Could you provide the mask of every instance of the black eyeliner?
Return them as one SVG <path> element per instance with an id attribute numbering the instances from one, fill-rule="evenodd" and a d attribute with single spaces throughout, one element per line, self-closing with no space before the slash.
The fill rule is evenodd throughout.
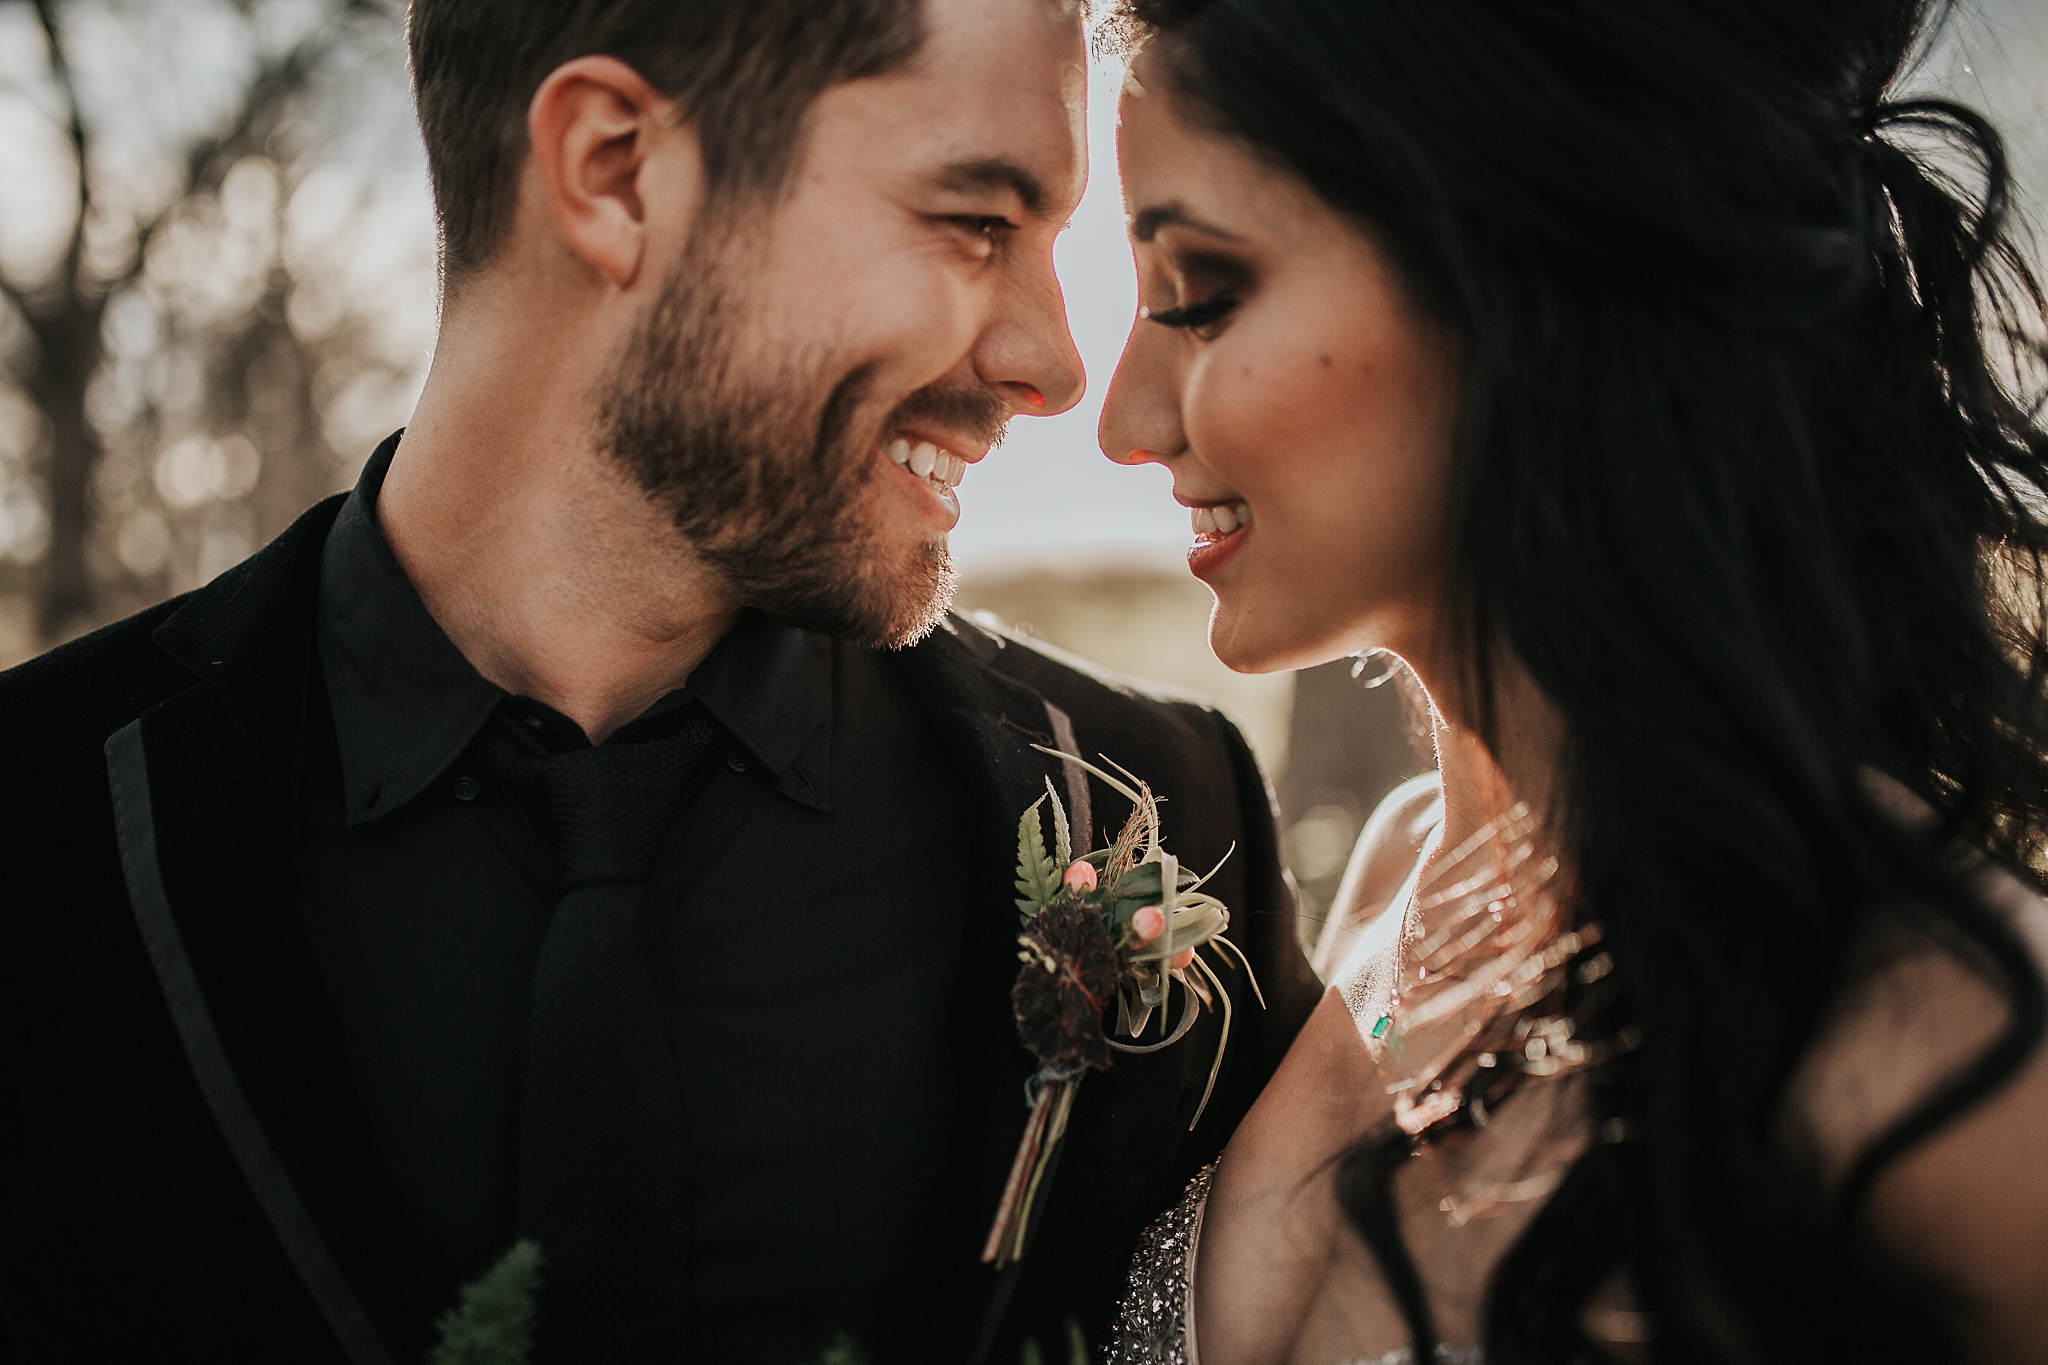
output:
<path id="1" fill-rule="evenodd" d="M 1185 329 L 1203 326 L 1220 320 L 1237 306 L 1238 300 L 1234 295 L 1220 294 L 1204 301 L 1157 312 L 1147 311 L 1144 316 L 1150 321 L 1170 328 Z"/>

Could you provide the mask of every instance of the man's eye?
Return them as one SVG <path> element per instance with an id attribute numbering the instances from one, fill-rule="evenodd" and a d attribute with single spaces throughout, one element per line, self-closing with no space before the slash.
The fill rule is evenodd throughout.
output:
<path id="1" fill-rule="evenodd" d="M 1154 323 L 1174 329 L 1199 330 L 1222 320 L 1237 306 L 1238 300 L 1233 294 L 1218 294 L 1206 300 L 1167 310 L 1155 311 L 1141 308 L 1141 316 Z"/>
<path id="2" fill-rule="evenodd" d="M 982 216 L 965 215 L 951 217 L 949 221 L 971 232 L 995 241 L 1015 227 L 1011 221 L 1001 216 Z"/>

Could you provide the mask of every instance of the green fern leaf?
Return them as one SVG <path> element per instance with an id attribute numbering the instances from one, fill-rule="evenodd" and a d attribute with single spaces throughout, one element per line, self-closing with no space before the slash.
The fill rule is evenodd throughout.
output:
<path id="1" fill-rule="evenodd" d="M 1046 849 L 1039 807 L 1044 803 L 1042 798 L 1023 813 L 1019 825 L 1018 860 L 1016 887 L 1020 894 L 1019 908 L 1026 918 L 1034 915 L 1058 895 L 1061 883 L 1061 869 L 1055 867 Z"/>

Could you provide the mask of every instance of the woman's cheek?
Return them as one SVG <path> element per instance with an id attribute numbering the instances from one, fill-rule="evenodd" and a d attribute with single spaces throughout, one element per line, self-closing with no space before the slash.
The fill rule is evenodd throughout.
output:
<path id="1" fill-rule="evenodd" d="M 1219 355 L 1208 365 L 1186 414 L 1191 445 L 1236 493 L 1255 500 L 1260 491 L 1273 492 L 1282 477 L 1290 488 L 1327 480 L 1334 471 L 1321 467 L 1347 446 L 1340 435 L 1353 413 L 1330 368 L 1321 364 L 1316 354 L 1273 348 L 1256 358 Z M 1316 496 L 1328 496 L 1327 483 Z"/>
<path id="2" fill-rule="evenodd" d="M 1289 394 L 1271 380 L 1278 372 L 1268 364 L 1250 358 L 1248 348 L 1217 349 L 1201 359 L 1191 374 L 1184 417 L 1188 440 L 1193 450 L 1229 487 L 1227 491 L 1249 497 L 1256 495 L 1277 461 L 1288 458 L 1296 447 L 1299 422 L 1289 414 Z"/>

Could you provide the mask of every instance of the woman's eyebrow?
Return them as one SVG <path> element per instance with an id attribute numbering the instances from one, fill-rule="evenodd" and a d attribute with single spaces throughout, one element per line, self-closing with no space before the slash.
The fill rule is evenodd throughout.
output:
<path id="1" fill-rule="evenodd" d="M 1131 217 L 1129 230 L 1132 238 L 1141 243 L 1151 241 L 1161 228 L 1169 225 L 1182 227 L 1233 242 L 1241 241 L 1238 235 L 1203 221 L 1188 213 L 1181 204 L 1175 202 L 1146 208 Z"/>

